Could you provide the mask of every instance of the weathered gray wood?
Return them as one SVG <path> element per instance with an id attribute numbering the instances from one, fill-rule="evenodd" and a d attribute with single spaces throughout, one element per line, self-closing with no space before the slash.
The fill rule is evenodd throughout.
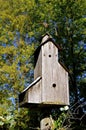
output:
<path id="1" fill-rule="evenodd" d="M 31 87 L 37 83 L 41 78 L 42 77 L 37 77 L 29 86 L 22 91 L 22 93 L 26 91 Z"/>
<path id="2" fill-rule="evenodd" d="M 48 40 L 50 37 L 48 34 L 46 35 L 42 38 L 41 44 Z"/>
<path id="3" fill-rule="evenodd" d="M 42 102 L 45 104 L 57 104 L 61 105 L 61 104 L 65 105 L 69 104 L 68 85 L 68 73 L 58 62 L 58 50 L 55 46 L 55 45 L 50 42 L 48 43 L 43 46 L 42 47 L 42 52 L 43 50 L 42 57 Z"/>
<path id="4" fill-rule="evenodd" d="M 36 65 L 34 71 L 34 80 L 37 78 L 42 76 L 42 51 L 40 49 L 40 51 Z"/>
<path id="5" fill-rule="evenodd" d="M 38 49 L 36 65 L 35 64 L 34 75 L 34 80 L 37 81 L 34 85 L 33 83 L 30 88 L 28 88 L 23 91 L 25 93 L 20 95 L 20 99 L 23 99 L 20 102 L 20 104 L 24 104 L 24 102 L 30 104 L 30 103 L 34 104 L 49 105 L 69 105 L 69 90 L 68 77 L 68 73 L 66 69 L 58 62 L 58 48 L 55 43 L 52 42 L 52 40 L 48 40 L 49 38 L 49 36 L 47 35 L 42 39 L 42 43 L 39 49 Z M 39 76 L 40 77 L 43 79 L 37 80 Z M 46 41 L 47 39 L 47 43 Z"/>
<path id="6" fill-rule="evenodd" d="M 49 117 L 43 118 L 40 122 L 40 129 L 43 130 L 54 130 L 54 121 L 51 116 Z"/>
<path id="7" fill-rule="evenodd" d="M 32 86 L 29 90 L 28 88 L 28 103 L 41 103 L 41 87 L 42 85 L 41 84 L 42 80 L 41 80 L 34 85 L 36 86 Z"/>
<path id="8" fill-rule="evenodd" d="M 24 106 L 24 104 L 29 103 L 33 103 L 38 104 L 36 103 L 41 103 L 41 85 L 42 87 L 41 83 L 41 79 L 42 81 L 41 77 L 38 77 L 35 81 L 26 88 L 19 96 L 19 104 L 20 106 Z"/>

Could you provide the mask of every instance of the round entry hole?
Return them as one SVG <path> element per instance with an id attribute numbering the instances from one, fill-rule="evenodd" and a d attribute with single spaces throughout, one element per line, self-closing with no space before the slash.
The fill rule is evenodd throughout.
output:
<path id="1" fill-rule="evenodd" d="M 51 55 L 48 56 L 51 57 Z"/>
<path id="2" fill-rule="evenodd" d="M 56 84 L 54 82 L 52 86 L 55 88 L 56 86 Z"/>

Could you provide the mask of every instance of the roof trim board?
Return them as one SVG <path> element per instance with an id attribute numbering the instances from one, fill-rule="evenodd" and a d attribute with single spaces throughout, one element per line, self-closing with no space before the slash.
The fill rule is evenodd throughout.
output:
<path id="1" fill-rule="evenodd" d="M 38 77 L 37 79 L 33 81 L 30 85 L 21 92 L 22 93 L 26 91 L 31 87 L 37 83 L 39 81 L 41 81 L 39 80 L 43 78 L 42 77 Z"/>

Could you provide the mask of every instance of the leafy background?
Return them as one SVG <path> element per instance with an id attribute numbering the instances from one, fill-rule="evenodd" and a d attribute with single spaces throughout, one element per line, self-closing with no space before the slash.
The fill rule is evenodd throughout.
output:
<path id="1" fill-rule="evenodd" d="M 85 130 L 86 128 L 84 121 L 86 112 L 86 0 L 55 0 L 54 1 L 50 0 L 18 0 L 20 1 L 14 0 L 0 0 L 0 129 L 2 130 L 6 129 L 7 130 L 23 130 L 30 129 L 30 127 L 36 127 L 39 125 L 39 121 L 37 117 L 40 113 L 38 111 L 37 113 L 33 112 L 28 109 L 24 108 L 20 109 L 18 106 L 18 94 L 33 81 L 33 71 L 34 67 L 33 66 L 34 62 L 33 57 L 33 53 L 40 43 L 41 36 L 48 32 L 52 37 L 55 42 L 62 47 L 62 51 L 60 54 L 60 61 L 64 63 L 69 70 L 70 88 L 70 112 L 71 110 L 70 118 L 68 117 L 71 121 L 71 114 L 73 114 L 78 106 L 78 115 L 75 113 L 74 120 L 69 122 L 68 127 L 69 128 L 81 130 Z M 66 124 L 61 125 L 63 120 L 61 114 L 63 113 L 67 116 L 67 112 L 58 113 L 60 112 L 55 109 L 55 113 L 51 114 L 55 116 L 56 121 L 55 123 L 57 128 L 63 127 L 65 130 L 64 125 Z M 77 118 L 80 125 L 76 124 L 76 118 Z M 58 124 L 60 120 L 60 126 Z M 84 118 L 79 118 L 82 117 Z"/>

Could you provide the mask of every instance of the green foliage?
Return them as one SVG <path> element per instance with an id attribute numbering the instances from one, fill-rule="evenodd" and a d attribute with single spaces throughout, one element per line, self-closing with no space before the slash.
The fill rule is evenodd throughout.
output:
<path id="1" fill-rule="evenodd" d="M 32 56 L 36 47 L 38 46 L 39 42 L 40 36 L 46 33 L 47 32 L 51 34 L 56 43 L 60 45 L 63 49 L 60 56 L 60 60 L 66 65 L 69 70 L 70 82 L 70 98 L 72 103 L 76 102 L 80 99 L 84 99 L 84 101 L 86 96 L 85 92 L 86 86 L 85 88 L 86 80 L 85 76 L 86 72 L 86 68 L 85 63 L 86 65 L 86 31 L 86 1 L 84 0 L 53 0 L 55 1 L 49 0 L 0 0 L 0 125 L 0 129 L 4 129 L 4 127 L 11 129 L 27 129 L 29 120 L 29 116 L 27 114 L 28 110 L 23 111 L 23 110 L 18 111 L 18 103 L 15 103 L 10 100 L 10 97 L 16 99 L 17 99 L 19 92 L 21 92 L 28 83 L 26 82 L 30 83 L 32 79 L 32 75 L 30 70 L 33 70 L 33 60 Z M 64 115 L 63 115 L 58 118 L 57 125 L 59 127 L 61 126 L 62 116 L 64 117 Z M 14 122 L 15 127 L 11 124 Z M 24 117 L 26 121 L 22 120 Z M 12 126 L 12 128 L 10 127 L 8 126 Z"/>
<path id="2" fill-rule="evenodd" d="M 1 117 L 0 115 L 0 129 L 5 129 L 8 130 L 6 129 L 11 130 L 20 130 L 24 129 L 24 130 L 28 129 L 29 119 L 30 119 L 28 115 L 28 110 L 24 109 L 22 110 L 14 110 L 13 114 L 12 115 L 10 111 L 9 113 L 4 112 L 4 115 L 3 113 Z"/>
<path id="3" fill-rule="evenodd" d="M 66 114 L 65 113 L 61 113 L 59 117 L 58 116 L 58 120 L 55 121 L 55 128 L 58 129 L 63 127 L 63 123 L 66 117 Z M 64 130 L 65 130 L 65 129 L 64 128 Z"/>

